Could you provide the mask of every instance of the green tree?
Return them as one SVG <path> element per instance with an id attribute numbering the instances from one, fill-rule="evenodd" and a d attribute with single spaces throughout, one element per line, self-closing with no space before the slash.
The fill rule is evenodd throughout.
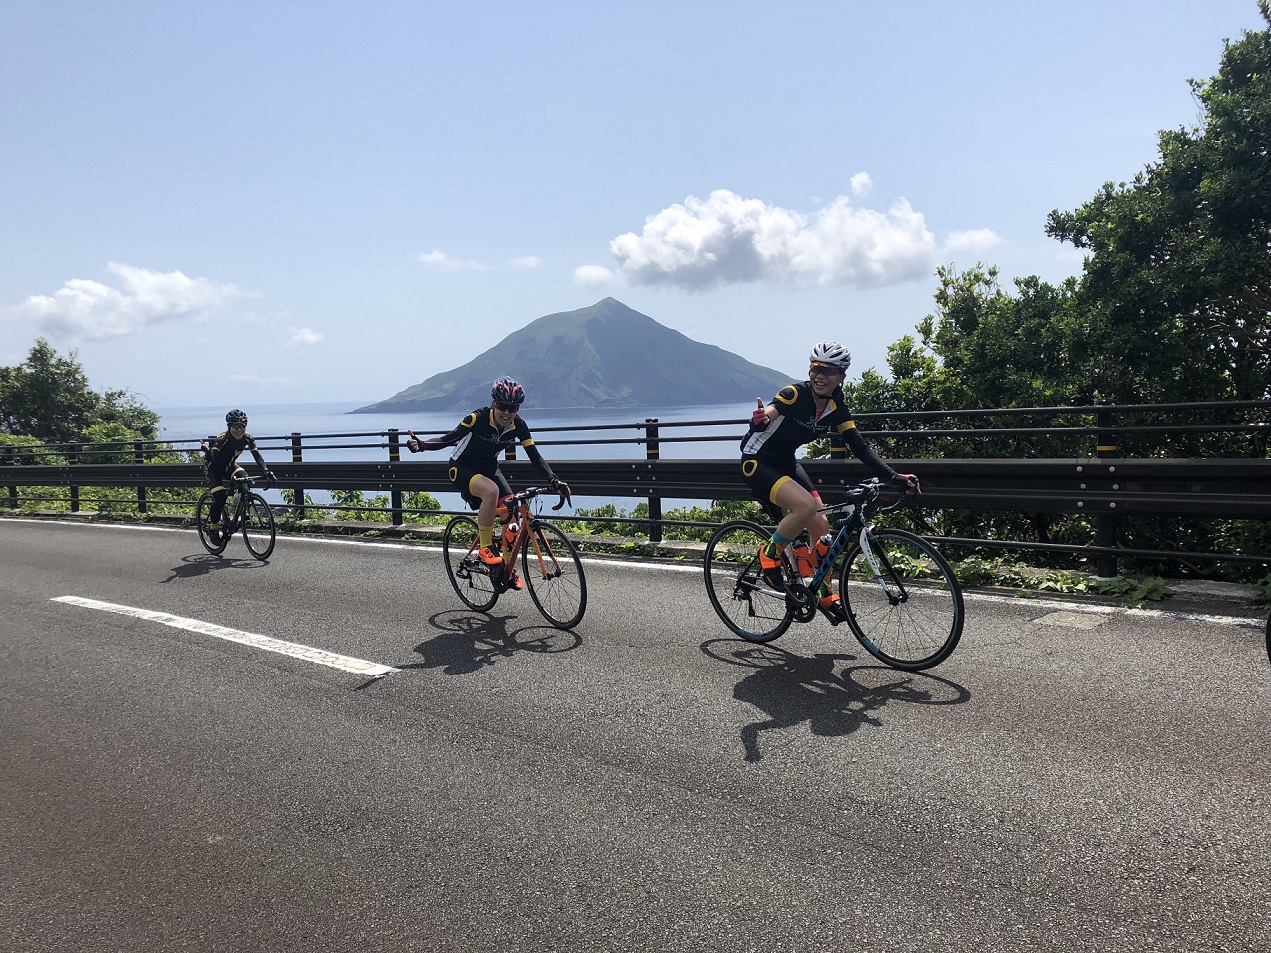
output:
<path id="1" fill-rule="evenodd" d="M 0 367 L 0 430 L 11 435 L 24 435 L 52 443 L 76 441 L 156 439 L 159 417 L 126 391 L 118 390 L 99 393 L 92 391 L 73 350 L 67 358 L 61 356 L 41 337 L 33 346 L 24 362 L 14 367 Z"/>
<path id="2" fill-rule="evenodd" d="M 1117 360 L 1098 362 L 1099 388 L 1121 400 L 1156 401 L 1215 399 L 1260 399 L 1271 393 L 1271 30 L 1258 31 L 1226 44 L 1217 76 L 1189 83 L 1204 115 L 1198 125 L 1159 133 L 1160 158 L 1128 183 L 1106 183 L 1095 197 L 1074 212 L 1051 212 L 1046 233 L 1089 251 L 1078 295 L 1101 339 L 1101 351 Z M 1259 0 L 1260 14 L 1271 28 L 1271 1 Z"/>

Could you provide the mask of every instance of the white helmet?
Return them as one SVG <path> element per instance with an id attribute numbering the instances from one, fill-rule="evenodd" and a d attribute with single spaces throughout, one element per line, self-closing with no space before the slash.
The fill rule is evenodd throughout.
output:
<path id="1" fill-rule="evenodd" d="M 810 362 L 821 363 L 846 371 L 849 367 L 851 362 L 851 355 L 847 348 L 833 341 L 824 341 L 815 345 L 811 350 L 809 357 Z"/>

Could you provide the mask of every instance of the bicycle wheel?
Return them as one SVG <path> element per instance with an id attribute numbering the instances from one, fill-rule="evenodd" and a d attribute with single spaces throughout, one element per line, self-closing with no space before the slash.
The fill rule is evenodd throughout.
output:
<path id="1" fill-rule="evenodd" d="M 206 491 L 199 500 L 196 507 L 196 523 L 201 543 L 208 552 L 214 555 L 220 555 L 226 547 L 228 540 L 222 536 L 219 543 L 213 543 L 209 533 L 210 529 L 209 514 L 213 498 L 211 491 Z"/>
<path id="2" fill-rule="evenodd" d="M 270 507 L 263 497 L 256 493 L 249 493 L 244 502 L 242 521 L 243 538 L 248 549 L 257 560 L 266 560 L 272 553 L 276 540 L 276 523 Z"/>
<path id="3" fill-rule="evenodd" d="M 893 668 L 914 671 L 930 668 L 945 660 L 957 647 L 964 624 L 964 605 L 960 586 L 947 561 L 933 546 L 917 536 L 902 530 L 882 529 L 870 536 L 870 545 L 883 583 L 881 585 L 859 543 L 849 551 L 840 572 L 840 593 L 850 627 L 862 646 L 873 656 Z"/>
<path id="4" fill-rule="evenodd" d="M 557 527 L 548 522 L 535 520 L 531 525 L 531 532 L 522 549 L 523 579 L 535 604 L 543 616 L 554 626 L 561 629 L 571 629 L 581 621 L 587 605 L 587 590 L 584 572 L 576 547 Z"/>
<path id="5" fill-rule="evenodd" d="M 478 555 L 480 547 L 477 521 L 470 516 L 456 516 L 448 523 L 443 534 L 443 559 L 448 579 L 462 601 L 472 609 L 483 612 L 492 608 L 498 597 L 498 591 L 488 569 Z"/>
<path id="6" fill-rule="evenodd" d="M 725 625 L 738 636 L 751 642 L 764 643 L 775 640 L 789 628 L 793 619 L 793 610 L 783 594 L 772 589 L 764 583 L 759 565 L 758 550 L 771 539 L 772 532 L 747 521 L 735 521 L 718 528 L 707 545 L 704 564 L 706 589 L 712 605 Z"/>

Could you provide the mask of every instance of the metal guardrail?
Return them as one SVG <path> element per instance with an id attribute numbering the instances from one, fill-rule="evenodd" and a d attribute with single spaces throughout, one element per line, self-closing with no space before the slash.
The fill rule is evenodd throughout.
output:
<path id="1" fill-rule="evenodd" d="M 1117 555 L 1169 556 L 1271 562 L 1271 557 L 1225 554 L 1165 553 L 1116 546 L 1116 517 L 1121 514 L 1176 514 L 1194 517 L 1271 520 L 1271 460 L 1241 458 L 1208 460 L 1126 459 L 1105 457 L 1049 460 L 918 459 L 890 461 L 897 470 L 921 473 L 923 480 L 923 505 L 927 508 L 962 508 L 978 511 L 1017 511 L 1093 515 L 1098 529 L 1095 547 L 983 540 L 982 545 L 1088 552 L 1098 557 L 1100 576 L 1115 576 Z M 567 477 L 575 495 L 657 501 L 667 499 L 742 500 L 751 498 L 733 460 L 558 460 L 554 467 Z M 453 493 L 444 468 L 433 463 L 397 462 L 271 463 L 281 488 L 388 492 L 393 495 L 393 523 L 402 523 L 402 492 Z M 149 487 L 203 487 L 202 469 L 196 464 L 81 464 L 77 465 L 29 465 L 0 468 L 0 483 L 10 486 L 11 501 L 16 502 L 18 486 L 68 486 Z M 856 460 L 809 460 L 803 464 L 828 503 L 835 500 L 835 491 L 870 477 L 870 471 Z M 513 485 L 530 485 L 539 475 L 529 462 L 509 461 L 500 464 Z M 661 542 L 661 513 L 650 509 L 651 541 Z"/>
<path id="2" fill-rule="evenodd" d="M 1099 575 L 1115 575 L 1118 554 L 1270 562 L 1271 557 L 1235 554 L 1167 553 L 1118 547 L 1119 515 L 1173 515 L 1206 519 L 1271 520 L 1271 460 L 1265 459 L 1269 425 L 1258 418 L 1271 407 L 1271 400 L 1158 405 L 1117 405 L 1110 402 L 1087 406 L 891 412 L 855 415 L 866 437 L 913 447 L 915 441 L 950 439 L 970 442 L 1009 438 L 1025 449 L 1031 437 L 1063 438 L 1057 446 L 1087 446 L 1097 456 L 1041 459 L 995 457 L 898 459 L 883 452 L 895 468 L 922 476 L 925 508 L 1091 515 L 1095 533 L 1095 546 L 995 540 L 959 541 L 1022 549 L 1059 550 L 1097 555 Z M 732 452 L 727 459 L 665 460 L 659 456 L 662 444 L 736 445 L 746 420 L 661 421 L 648 418 L 634 422 L 534 428 L 540 446 L 609 445 L 643 447 L 642 460 L 569 460 L 552 452 L 553 464 L 578 495 L 648 502 L 647 524 L 652 542 L 661 542 L 663 499 L 738 500 L 750 498 Z M 320 434 L 294 433 L 256 439 L 263 453 L 290 455 L 291 463 L 269 462 L 284 488 L 295 490 L 301 517 L 305 490 L 388 492 L 392 522 L 402 523 L 404 492 L 453 493 L 440 460 L 401 460 L 405 433 L 391 430 Z M 148 454 L 198 448 L 196 439 L 87 446 L 82 443 L 0 448 L 0 486 L 8 486 L 10 506 L 17 508 L 20 486 L 66 486 L 73 511 L 79 509 L 79 486 L 136 487 L 138 509 L 146 513 L 147 487 L 200 487 L 203 479 L 198 464 L 145 463 Z M 1248 442 L 1250 457 L 1208 459 L 1118 457 L 1121 438 L 1165 433 L 1237 435 Z M 840 447 L 831 447 L 831 459 L 802 461 L 830 502 L 836 489 L 869 477 L 869 471 Z M 351 449 L 386 452 L 387 462 L 314 460 L 312 456 Z M 512 455 L 500 464 L 515 486 L 535 482 L 538 472 Z M 65 466 L 25 463 L 45 452 L 69 459 Z M 1000 418 L 1033 418 L 1012 429 L 995 425 Z M 1196 412 L 1215 413 L 1216 423 L 1191 422 Z M 113 454 L 130 462 L 79 464 Z M 682 437 L 676 430 L 690 427 L 700 432 Z M 1156 422 L 1173 414 L 1180 419 L 1170 425 Z M 1150 424 L 1132 423 L 1136 415 L 1146 416 Z M 625 430 L 636 436 L 608 436 Z M 976 417 L 990 426 L 974 426 Z"/>
<path id="3" fill-rule="evenodd" d="M 890 461 L 897 470 L 919 472 L 923 480 L 923 502 L 925 506 L 1004 511 L 1024 510 L 1076 514 L 1106 512 L 1156 514 L 1180 513 L 1195 516 L 1271 520 L 1271 459 L 1160 460 L 1078 458 L 1055 460 L 910 459 Z M 554 462 L 577 496 L 718 500 L 750 499 L 735 462 L 716 460 L 559 460 Z M 270 463 L 281 488 L 333 490 L 455 492 L 441 465 L 403 461 L 395 462 Z M 27 465 L 0 469 L 0 486 L 62 486 L 203 487 L 202 469 L 196 464 L 81 464 L 77 465 Z M 835 491 L 870 477 L 871 471 L 856 461 L 808 460 L 802 464 L 828 500 Z M 514 485 L 529 485 L 539 477 L 529 462 L 507 461 L 500 465 Z"/>

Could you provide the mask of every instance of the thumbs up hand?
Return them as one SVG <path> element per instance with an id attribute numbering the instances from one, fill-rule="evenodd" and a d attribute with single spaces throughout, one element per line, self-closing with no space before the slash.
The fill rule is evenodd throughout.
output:
<path id="1" fill-rule="evenodd" d="M 756 397 L 757 407 L 752 413 L 751 422 L 752 427 L 756 428 L 765 427 L 768 422 L 767 411 L 763 404 L 762 398 Z"/>

